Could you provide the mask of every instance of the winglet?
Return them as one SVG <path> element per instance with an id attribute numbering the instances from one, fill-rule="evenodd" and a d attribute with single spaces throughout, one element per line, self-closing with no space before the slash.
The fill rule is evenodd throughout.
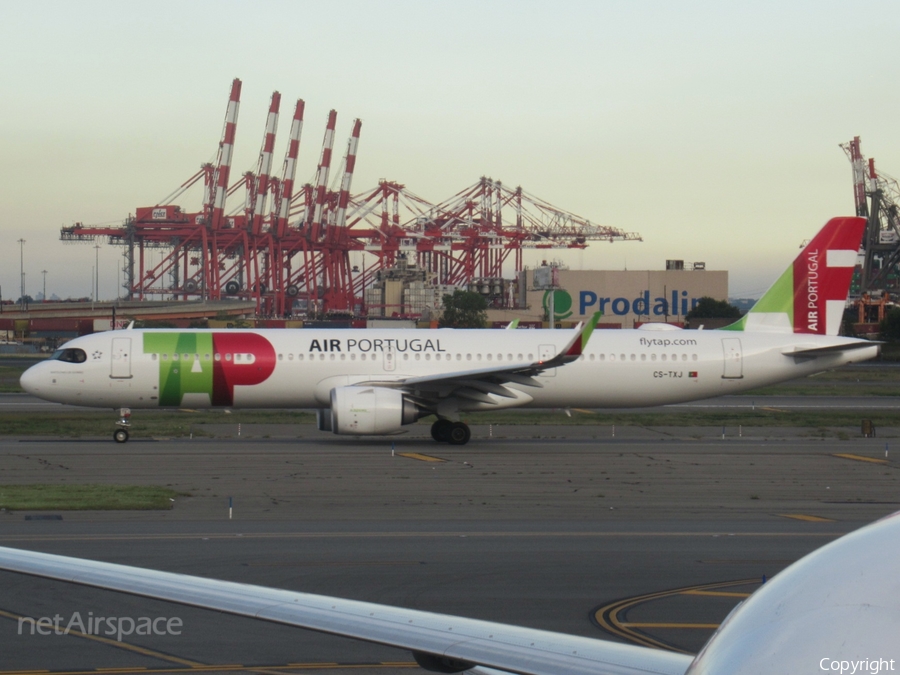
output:
<path id="1" fill-rule="evenodd" d="M 594 313 L 583 326 L 580 324 L 576 329 L 577 333 L 571 342 L 563 352 L 567 356 L 580 356 L 587 345 L 590 338 L 603 313 L 598 311 Z"/>
<path id="2" fill-rule="evenodd" d="M 508 324 L 505 328 L 507 330 L 513 330 L 517 329 L 519 322 L 519 320 L 520 319 L 516 318 Z"/>

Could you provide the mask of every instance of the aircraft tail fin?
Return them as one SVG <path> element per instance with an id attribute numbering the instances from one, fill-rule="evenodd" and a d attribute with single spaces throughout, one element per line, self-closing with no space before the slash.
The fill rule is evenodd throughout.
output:
<path id="1" fill-rule="evenodd" d="M 743 318 L 723 330 L 838 335 L 860 244 L 866 225 L 866 219 L 859 217 L 838 217 L 829 220 L 776 282 L 760 299 Z"/>

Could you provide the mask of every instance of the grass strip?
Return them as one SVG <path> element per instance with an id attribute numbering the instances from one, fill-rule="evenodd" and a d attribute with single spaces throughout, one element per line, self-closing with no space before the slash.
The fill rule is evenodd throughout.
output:
<path id="1" fill-rule="evenodd" d="M 900 425 L 895 411 L 875 410 L 869 413 L 863 411 L 811 410 L 767 410 L 758 408 L 753 410 L 698 411 L 694 410 L 629 413 L 625 411 L 612 413 L 606 412 L 599 413 L 571 410 L 571 418 L 562 411 L 506 411 L 471 413 L 460 416 L 469 424 L 556 425 L 638 426 L 643 427 L 671 426 L 676 427 L 717 427 L 742 425 L 746 427 L 810 427 L 814 428 L 859 427 L 863 418 L 871 420 L 875 426 L 891 427 Z"/>
<path id="2" fill-rule="evenodd" d="M 225 414 L 221 411 L 196 413 L 176 411 L 134 411 L 130 432 L 133 437 L 184 437 L 202 434 L 204 424 L 311 424 L 315 422 L 314 414 L 288 411 L 260 411 Z M 45 436 L 75 438 L 90 436 L 112 436 L 115 426 L 116 415 L 111 411 L 74 411 L 67 412 L 0 413 L 0 436 Z"/>
<path id="3" fill-rule="evenodd" d="M 900 425 L 896 413 L 889 410 L 790 410 L 766 409 L 761 405 L 754 409 L 706 410 L 688 409 L 653 412 L 596 412 L 572 410 L 570 417 L 561 410 L 550 411 L 512 410 L 463 414 L 462 419 L 472 425 L 498 424 L 517 425 L 556 425 L 710 427 L 735 426 L 755 427 L 858 428 L 863 419 L 871 420 L 876 427 L 894 427 Z M 134 411 L 131 430 L 132 438 L 180 437 L 212 435 L 204 425 L 252 425 L 279 424 L 314 425 L 315 417 L 310 413 L 286 411 L 241 411 L 228 415 L 221 412 Z M 68 413 L 35 412 L 24 415 L 20 413 L 0 413 L 0 436 L 42 436 L 70 438 L 93 437 L 111 437 L 115 427 L 115 417 L 108 412 L 74 411 Z M 430 425 L 435 418 L 422 419 L 419 424 Z"/>
<path id="4" fill-rule="evenodd" d="M 9 510 L 155 510 L 171 509 L 174 498 L 179 494 L 171 489 L 155 486 L 86 484 L 80 485 L 33 484 L 29 485 L 0 485 L 0 507 Z"/>

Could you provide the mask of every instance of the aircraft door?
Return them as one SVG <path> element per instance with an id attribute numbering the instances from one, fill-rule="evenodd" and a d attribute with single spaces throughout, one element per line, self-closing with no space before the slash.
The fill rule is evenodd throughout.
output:
<path id="1" fill-rule="evenodd" d="M 742 370 L 742 348 L 740 338 L 722 338 L 724 361 L 723 379 L 740 379 L 743 377 Z"/>
<path id="2" fill-rule="evenodd" d="M 131 338 L 112 338 L 111 361 L 111 373 L 110 377 L 116 379 L 127 379 L 132 377 L 131 368 Z"/>
<path id="3" fill-rule="evenodd" d="M 396 367 L 396 353 L 393 348 L 387 348 L 383 353 L 383 367 L 386 372 L 393 372 Z"/>
<path id="4" fill-rule="evenodd" d="M 539 361 L 544 362 L 548 361 L 555 357 L 558 349 L 553 345 L 543 344 L 545 345 L 539 345 Z M 555 368 L 544 370 L 542 374 L 544 376 L 555 376 L 556 372 Z"/>

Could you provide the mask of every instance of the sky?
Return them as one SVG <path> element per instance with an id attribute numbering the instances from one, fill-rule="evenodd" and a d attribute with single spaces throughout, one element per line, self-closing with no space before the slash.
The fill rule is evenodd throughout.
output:
<path id="1" fill-rule="evenodd" d="M 26 294 L 39 294 L 46 274 L 47 294 L 89 296 L 95 255 L 99 255 L 101 299 L 116 297 L 122 248 L 59 242 L 59 228 L 67 224 L 118 224 L 137 207 L 157 204 L 206 162 L 215 159 L 232 78 L 242 78 L 243 88 L 232 177 L 255 168 L 272 91 L 284 95 L 274 165 L 280 169 L 294 100 L 307 101 L 298 173 L 300 184 L 313 178 L 328 110 L 338 110 L 336 152 L 342 152 L 354 117 L 363 121 L 353 193 L 375 186 L 381 177 L 400 182 L 427 200 L 437 203 L 488 175 L 598 223 L 640 233 L 644 242 L 596 243 L 585 251 L 551 255 L 574 269 L 662 269 L 669 258 L 706 262 L 708 269 L 729 269 L 731 297 L 758 297 L 829 217 L 853 213 L 851 169 L 840 144 L 860 135 L 863 149 L 886 174 L 900 175 L 900 87 L 895 74 L 900 58 L 900 3 L 878 0 L 861 5 L 850 2 L 609 2 L 451 1 L 313 2 L 262 0 L 121 2 L 0 0 L 0 290 L 6 299 L 19 297 L 20 253 L 24 258 Z M 199 211 L 201 195 L 190 193 L 180 205 Z M 549 256 L 526 255 L 526 265 Z"/>

